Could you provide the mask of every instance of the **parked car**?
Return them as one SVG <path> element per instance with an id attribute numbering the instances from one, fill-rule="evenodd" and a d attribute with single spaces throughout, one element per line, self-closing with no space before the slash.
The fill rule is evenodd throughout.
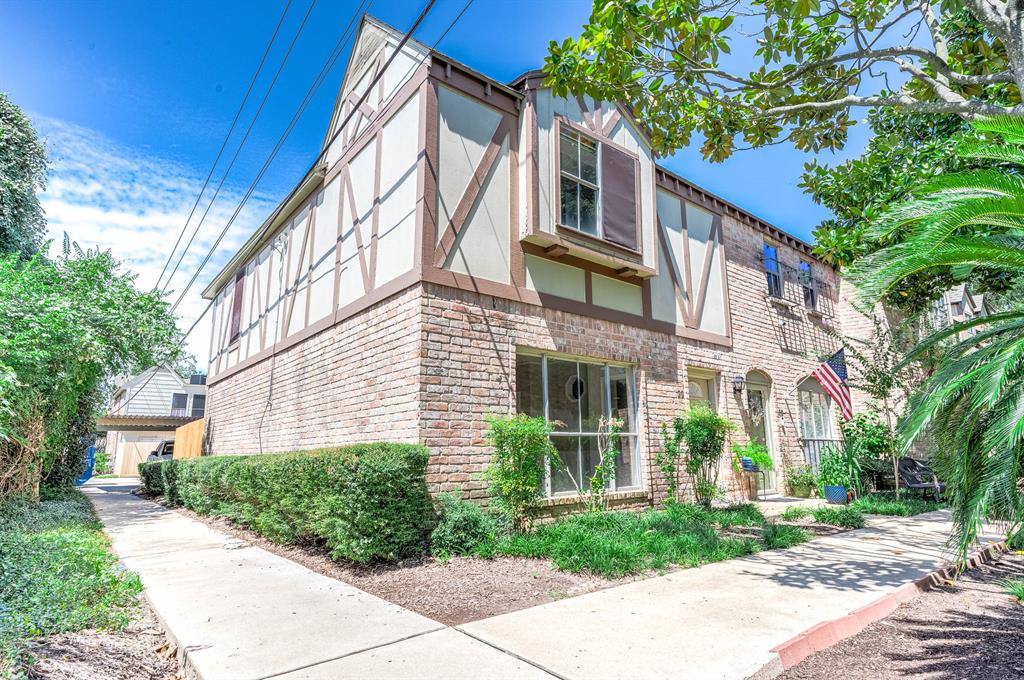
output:
<path id="1" fill-rule="evenodd" d="M 147 462 L 164 461 L 173 459 L 174 440 L 165 440 L 160 442 L 157 448 L 150 453 L 147 458 Z"/>

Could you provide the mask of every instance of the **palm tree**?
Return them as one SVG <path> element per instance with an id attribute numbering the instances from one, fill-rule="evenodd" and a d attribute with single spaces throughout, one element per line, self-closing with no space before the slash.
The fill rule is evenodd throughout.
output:
<path id="1" fill-rule="evenodd" d="M 926 337 L 904 360 L 905 364 L 940 346 L 942 355 L 934 372 L 914 394 L 900 426 L 900 441 L 904 451 L 927 430 L 937 444 L 934 466 L 946 484 L 955 524 L 953 542 L 962 558 L 976 541 L 983 518 L 996 517 L 1010 521 L 1010 531 L 1018 531 L 1024 518 L 1024 305 L 1019 302 L 1007 311 L 963 322 Z M 965 275 L 977 267 L 1012 278 L 1024 273 L 1024 128 L 1024 117 L 1000 117 L 972 123 L 978 134 L 964 141 L 957 152 L 965 158 L 1000 162 L 1003 166 L 941 176 L 922 188 L 915 198 L 889 211 L 871 227 L 871 237 L 888 240 L 893 244 L 858 261 L 848 274 L 860 290 L 864 302 L 874 305 L 902 279 L 932 268 L 951 267 L 954 274 Z"/>

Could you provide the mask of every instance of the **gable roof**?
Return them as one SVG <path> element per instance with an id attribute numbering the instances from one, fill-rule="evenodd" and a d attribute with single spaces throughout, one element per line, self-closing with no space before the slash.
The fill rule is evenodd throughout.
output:
<path id="1" fill-rule="evenodd" d="M 202 292 L 202 298 L 211 299 L 230 281 L 236 271 L 258 252 L 274 234 L 296 205 L 309 196 L 326 174 L 326 163 L 320 163 L 309 171 L 278 204 L 268 217 L 211 280 Z M 363 14 L 355 44 L 346 61 L 345 74 L 339 87 L 321 146 L 321 154 L 325 151 L 341 111 L 344 97 L 351 82 L 358 82 L 373 62 L 372 57 L 389 38 L 400 42 L 406 33 L 372 16 Z M 667 168 L 655 163 L 656 169 L 669 175 L 726 208 L 725 212 L 732 214 L 744 222 L 816 259 L 812 252 L 813 246 L 789 232 L 758 217 L 749 211 L 723 199 Z M 519 100 L 523 100 L 525 96 L 521 89 L 524 85 L 528 88 L 530 79 L 545 77 L 541 69 L 533 69 L 522 73 L 507 84 L 486 75 L 410 36 L 405 45 L 425 54 L 423 58 L 438 59 L 469 74 Z M 650 143 L 650 132 L 635 119 L 630 108 L 620 104 L 618 108 L 624 119 L 643 137 Z"/>

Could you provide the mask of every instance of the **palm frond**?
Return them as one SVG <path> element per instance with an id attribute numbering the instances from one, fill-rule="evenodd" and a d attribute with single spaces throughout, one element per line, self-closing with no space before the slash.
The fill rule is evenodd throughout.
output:
<path id="1" fill-rule="evenodd" d="M 1024 118 L 1012 115 L 1001 115 L 973 120 L 970 125 L 977 131 L 997 134 L 1010 144 L 1024 145 Z"/>

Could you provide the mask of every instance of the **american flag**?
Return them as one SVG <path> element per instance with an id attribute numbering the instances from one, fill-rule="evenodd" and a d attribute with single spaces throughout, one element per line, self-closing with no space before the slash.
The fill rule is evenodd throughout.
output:
<path id="1" fill-rule="evenodd" d="M 844 420 L 849 420 L 853 416 L 850 391 L 847 383 L 848 375 L 844 349 L 840 349 L 813 371 L 812 375 L 839 406 Z"/>

